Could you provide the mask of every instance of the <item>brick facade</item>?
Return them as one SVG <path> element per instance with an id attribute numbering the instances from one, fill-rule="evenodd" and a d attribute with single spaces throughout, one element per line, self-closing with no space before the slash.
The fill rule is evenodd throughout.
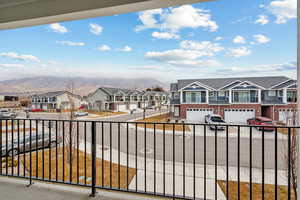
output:
<path id="1" fill-rule="evenodd" d="M 255 109 L 256 115 L 256 116 L 260 116 L 261 114 L 261 105 L 259 104 L 240 104 L 222 105 L 218 105 L 200 104 L 181 104 L 180 107 L 180 114 L 181 118 L 186 118 L 186 112 L 187 108 L 195 108 L 208 109 L 212 109 L 214 110 L 214 114 L 218 114 L 222 116 L 224 119 L 225 115 L 225 109 Z"/>
<path id="2" fill-rule="evenodd" d="M 279 120 L 279 111 L 282 110 L 295 110 L 296 108 L 296 104 L 279 105 L 263 106 L 260 104 L 239 104 L 223 105 L 219 105 L 199 104 L 181 104 L 180 107 L 180 118 L 182 119 L 186 119 L 186 112 L 188 108 L 209 109 L 213 109 L 214 113 L 214 114 L 218 114 L 222 116 L 224 119 L 225 115 L 225 109 L 254 109 L 255 111 L 255 116 L 261 116 L 264 114 L 265 116 L 270 118 L 275 121 Z M 262 108 L 263 107 L 268 107 L 268 109 L 265 109 L 263 114 Z"/>

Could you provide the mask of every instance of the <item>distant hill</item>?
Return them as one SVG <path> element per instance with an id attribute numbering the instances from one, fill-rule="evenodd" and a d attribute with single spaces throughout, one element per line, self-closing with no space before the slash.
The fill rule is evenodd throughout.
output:
<path id="1" fill-rule="evenodd" d="M 76 93 L 82 95 L 86 95 L 94 91 L 101 86 L 112 87 L 129 88 L 144 89 L 149 87 L 160 86 L 166 89 L 168 88 L 167 84 L 159 81 L 155 79 L 147 78 L 125 79 L 127 78 L 97 78 L 77 77 L 67 78 L 69 77 L 40 76 L 38 77 L 25 78 L 10 80 L 0 81 L 0 93 L 21 94 L 29 94 L 37 92 L 43 92 L 57 90 L 65 90 L 71 88 L 72 84 L 75 92 Z"/>

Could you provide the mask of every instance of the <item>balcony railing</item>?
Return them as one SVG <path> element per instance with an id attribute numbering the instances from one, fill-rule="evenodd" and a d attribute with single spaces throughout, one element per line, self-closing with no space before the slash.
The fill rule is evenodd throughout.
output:
<path id="1" fill-rule="evenodd" d="M 146 194 L 179 199 L 218 199 L 223 198 L 232 199 L 241 199 L 242 193 L 250 199 L 254 199 L 258 196 L 263 199 L 268 195 L 277 198 L 291 199 L 293 197 L 292 184 L 293 161 L 295 148 L 295 135 L 298 127 L 294 127 L 230 125 L 168 123 L 96 121 L 42 120 L 36 119 L 0 120 L 0 175 L 24 178 L 29 180 L 30 185 L 34 180 L 56 183 L 83 186 L 91 188 L 91 196 L 95 195 L 96 189 L 104 189 Z M 266 188 L 272 185 L 272 191 Z"/>
<path id="2" fill-rule="evenodd" d="M 274 97 L 262 97 L 262 103 L 265 104 L 282 104 L 283 102 L 283 101 L 282 97 L 278 97 L 276 96 Z"/>
<path id="3" fill-rule="evenodd" d="M 228 104 L 229 102 L 229 97 L 209 97 L 209 103 L 212 104 Z"/>

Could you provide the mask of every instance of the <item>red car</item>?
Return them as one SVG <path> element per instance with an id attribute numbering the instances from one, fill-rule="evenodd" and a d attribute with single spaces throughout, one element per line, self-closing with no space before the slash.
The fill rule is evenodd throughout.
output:
<path id="1" fill-rule="evenodd" d="M 44 110 L 42 109 L 31 109 L 31 112 L 44 112 Z"/>
<path id="2" fill-rule="evenodd" d="M 266 117 L 253 117 L 255 118 L 251 118 L 247 120 L 248 125 L 257 125 L 264 126 L 264 128 L 262 127 L 258 127 L 257 126 L 258 130 L 264 130 L 262 129 L 269 131 L 273 131 L 276 129 L 273 127 L 269 127 L 272 126 L 276 126 L 271 119 L 270 119 Z"/>

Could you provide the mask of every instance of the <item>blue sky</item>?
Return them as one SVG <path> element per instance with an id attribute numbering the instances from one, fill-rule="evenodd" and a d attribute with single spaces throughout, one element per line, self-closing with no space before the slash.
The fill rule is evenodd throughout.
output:
<path id="1" fill-rule="evenodd" d="M 0 31 L 0 79 L 11 79 L 23 77 L 46 75 L 66 76 L 117 77 L 129 78 L 138 77 L 155 78 L 164 82 L 169 82 L 179 79 L 188 78 L 277 75 L 285 75 L 295 78 L 296 74 L 296 49 L 297 45 L 296 30 L 296 0 L 243 0 L 241 4 L 233 0 L 221 0 L 190 5 L 112 16 L 95 18 L 10 30 Z"/>

